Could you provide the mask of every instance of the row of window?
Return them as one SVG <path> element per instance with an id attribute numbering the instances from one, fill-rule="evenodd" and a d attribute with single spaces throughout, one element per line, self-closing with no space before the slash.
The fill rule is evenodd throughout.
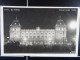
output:
<path id="1" fill-rule="evenodd" d="M 20 36 L 18 35 L 25 36 L 50 36 L 48 35 L 52 36 L 56 34 L 53 33 L 41 33 L 43 34 L 39 33 L 20 33 L 22 34 L 18 33 L 11 33 L 10 35 L 14 36 L 12 35 L 16 35 Z M 60 35 L 67 34 L 63 32 L 59 32 L 58 34 L 57 32 L 57 35 Z"/>
<path id="2" fill-rule="evenodd" d="M 21 38 L 54 38 L 54 36 L 21 36 Z"/>
<path id="3" fill-rule="evenodd" d="M 56 28 L 56 30 L 66 30 L 66 28 Z"/>
<path id="4" fill-rule="evenodd" d="M 56 34 L 52 32 L 53 33 L 38 33 L 40 32 L 36 33 L 30 32 L 31 33 L 27 32 L 29 33 L 21 33 L 22 35 L 26 34 L 29 35 L 33 34 L 32 35 L 42 34 L 40 35 L 45 34 Z"/>
<path id="5" fill-rule="evenodd" d="M 42 44 L 40 45 L 46 44 L 50 44 L 48 45 L 52 44 L 50 45 L 57 44 L 63 44 L 63 42 L 59 42 L 57 43 L 53 41 L 51 42 L 24 42 L 19 44 L 30 45 L 35 45 L 35 44 L 39 45 Z"/>

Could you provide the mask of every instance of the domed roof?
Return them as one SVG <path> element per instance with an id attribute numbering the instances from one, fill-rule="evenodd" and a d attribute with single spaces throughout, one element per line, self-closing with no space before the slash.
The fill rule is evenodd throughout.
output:
<path id="1" fill-rule="evenodd" d="M 17 20 L 17 16 L 15 20 L 14 19 L 11 25 L 9 26 L 14 26 L 12 25 L 16 26 L 14 25 L 19 26 L 20 26 L 20 23 L 18 19 Z"/>
<path id="2" fill-rule="evenodd" d="M 62 21 L 61 19 L 57 21 L 56 25 L 65 25 L 63 19 Z"/>
<path id="3" fill-rule="evenodd" d="M 62 17 L 60 17 L 56 24 L 56 26 L 65 26 L 65 24 L 63 20 L 60 18 Z"/>

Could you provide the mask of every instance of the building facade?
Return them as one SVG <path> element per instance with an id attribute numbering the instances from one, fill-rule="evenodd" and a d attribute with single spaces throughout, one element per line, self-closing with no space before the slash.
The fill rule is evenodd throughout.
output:
<path id="1" fill-rule="evenodd" d="M 55 27 L 55 29 L 40 29 L 40 27 L 36 27 L 36 29 L 22 29 L 18 19 L 16 18 L 17 19 L 13 20 L 12 24 L 10 26 L 10 32 L 9 30 L 10 34 L 10 41 L 15 42 L 17 41 L 20 42 L 21 45 L 48 45 L 61 44 L 65 43 L 66 40 L 67 42 L 67 29 L 65 24 L 63 20 L 61 19 L 57 20 Z"/>

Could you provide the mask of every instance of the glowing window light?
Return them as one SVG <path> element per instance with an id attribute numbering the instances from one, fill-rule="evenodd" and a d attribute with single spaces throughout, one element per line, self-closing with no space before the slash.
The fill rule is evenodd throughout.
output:
<path id="1" fill-rule="evenodd" d="M 48 40 L 52 40 L 51 36 L 50 38 L 49 36 Z"/>
<path id="2" fill-rule="evenodd" d="M 25 41 L 28 39 L 25 37 L 22 39 Z"/>

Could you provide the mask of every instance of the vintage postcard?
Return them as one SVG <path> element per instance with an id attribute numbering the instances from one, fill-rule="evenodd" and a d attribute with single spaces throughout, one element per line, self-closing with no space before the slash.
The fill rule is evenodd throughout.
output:
<path id="1" fill-rule="evenodd" d="M 19 7 L 14 6 L 10 7 L 12 6 L 4 6 L 2 7 L 1 8 L 1 15 L 2 13 L 1 18 L 1 55 L 4 56 L 69 56 L 67 57 L 73 56 L 77 56 L 78 52 L 78 42 L 79 30 L 78 32 L 79 27 L 78 24 L 79 26 L 78 13 L 78 8 L 76 7 L 23 7 L 17 6 Z"/>

